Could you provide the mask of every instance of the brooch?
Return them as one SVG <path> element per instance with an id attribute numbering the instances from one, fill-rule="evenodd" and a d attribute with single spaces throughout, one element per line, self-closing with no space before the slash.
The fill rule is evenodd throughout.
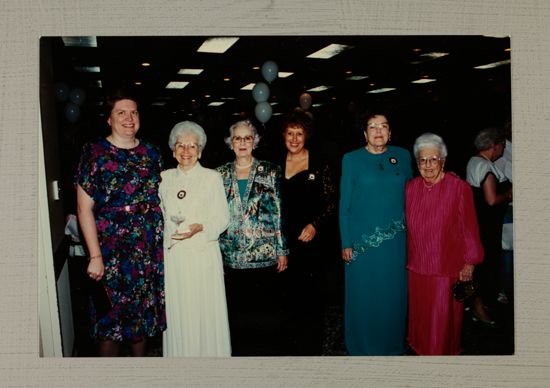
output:
<path id="1" fill-rule="evenodd" d="M 394 157 L 390 157 L 389 159 L 390 163 L 395 165 L 396 163 L 397 165 L 397 159 Z"/>
<path id="2" fill-rule="evenodd" d="M 308 177 L 308 180 L 312 181 L 315 180 L 315 175 L 314 173 L 310 173 Z"/>
<path id="3" fill-rule="evenodd" d="M 177 197 L 178 199 L 182 199 L 186 197 L 186 191 L 182 189 L 183 190 L 181 190 L 177 193 Z"/>
<path id="4" fill-rule="evenodd" d="M 262 172 L 264 171 L 264 167 L 261 165 L 257 167 L 257 171 Z"/>

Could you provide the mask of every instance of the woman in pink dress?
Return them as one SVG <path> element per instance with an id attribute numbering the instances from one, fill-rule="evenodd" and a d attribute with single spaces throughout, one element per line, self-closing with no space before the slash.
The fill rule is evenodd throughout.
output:
<path id="1" fill-rule="evenodd" d="M 408 342 L 412 349 L 419 355 L 455 355 L 461 353 L 461 336 L 463 304 L 453 298 L 451 287 L 457 280 L 466 281 L 471 280 L 474 266 L 482 261 L 483 250 L 479 237 L 479 233 L 472 192 L 470 185 L 453 174 L 446 174 L 443 168 L 448 151 L 441 137 L 430 133 L 425 133 L 416 139 L 413 150 L 421 176 L 409 181 L 406 186 L 406 205 L 408 268 L 409 278 L 409 313 Z"/>

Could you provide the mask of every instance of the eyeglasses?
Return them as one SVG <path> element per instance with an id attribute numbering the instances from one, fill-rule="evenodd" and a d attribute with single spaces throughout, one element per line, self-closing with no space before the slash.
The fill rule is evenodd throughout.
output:
<path id="1" fill-rule="evenodd" d="M 387 129 L 385 130 L 389 129 L 389 124 L 387 123 L 371 123 L 367 124 L 367 129 Z"/>
<path id="2" fill-rule="evenodd" d="M 187 150 L 195 151 L 199 149 L 199 145 L 195 143 L 176 143 L 175 145 L 175 149 L 177 150 L 181 149 L 182 150 L 189 149 Z"/>
<path id="3" fill-rule="evenodd" d="M 442 158 L 435 156 L 429 156 L 431 157 L 426 157 L 418 158 L 417 161 L 419 165 L 424 166 L 429 164 L 431 165 L 438 164 L 441 162 Z"/>
<path id="4" fill-rule="evenodd" d="M 244 141 L 246 143 L 252 143 L 253 139 L 254 141 L 254 136 L 252 135 L 248 135 L 243 137 L 239 136 L 236 136 L 232 137 L 232 142 L 235 143 L 240 143 Z"/>

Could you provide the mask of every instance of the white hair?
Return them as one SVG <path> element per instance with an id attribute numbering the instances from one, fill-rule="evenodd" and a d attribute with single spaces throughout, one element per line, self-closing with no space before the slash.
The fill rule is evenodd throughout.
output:
<path id="1" fill-rule="evenodd" d="M 207 141 L 207 137 L 205 132 L 203 128 L 198 124 L 192 121 L 184 121 L 176 124 L 172 129 L 170 133 L 169 138 L 168 145 L 173 152 L 178 138 L 186 134 L 192 134 L 196 136 L 201 151 L 204 150 Z"/>
<path id="2" fill-rule="evenodd" d="M 447 156 L 447 148 L 442 138 L 436 134 L 430 133 L 424 133 L 418 137 L 415 141 L 413 148 L 413 153 L 415 158 L 418 158 L 419 151 L 423 148 L 438 148 L 440 152 L 440 157 L 445 160 Z"/>
<path id="3" fill-rule="evenodd" d="M 251 121 L 247 119 L 248 120 L 242 120 L 235 123 L 229 128 L 229 136 L 224 138 L 224 141 L 226 145 L 230 148 L 231 148 L 232 143 L 232 139 L 234 132 L 235 129 L 242 126 L 249 128 L 254 136 L 254 140 L 253 147 L 256 148 L 259 143 L 260 139 L 260 136 L 259 136 L 256 128 L 252 123 Z"/>

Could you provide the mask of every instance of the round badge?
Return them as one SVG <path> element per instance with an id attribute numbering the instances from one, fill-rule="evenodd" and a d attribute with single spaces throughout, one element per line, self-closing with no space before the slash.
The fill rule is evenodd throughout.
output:
<path id="1" fill-rule="evenodd" d="M 390 157 L 392 158 L 389 158 L 390 163 L 393 164 L 397 164 L 397 159 L 394 157 Z"/>
<path id="2" fill-rule="evenodd" d="M 182 199 L 185 198 L 186 194 L 186 191 L 184 190 L 180 190 L 177 194 L 178 199 Z"/>

